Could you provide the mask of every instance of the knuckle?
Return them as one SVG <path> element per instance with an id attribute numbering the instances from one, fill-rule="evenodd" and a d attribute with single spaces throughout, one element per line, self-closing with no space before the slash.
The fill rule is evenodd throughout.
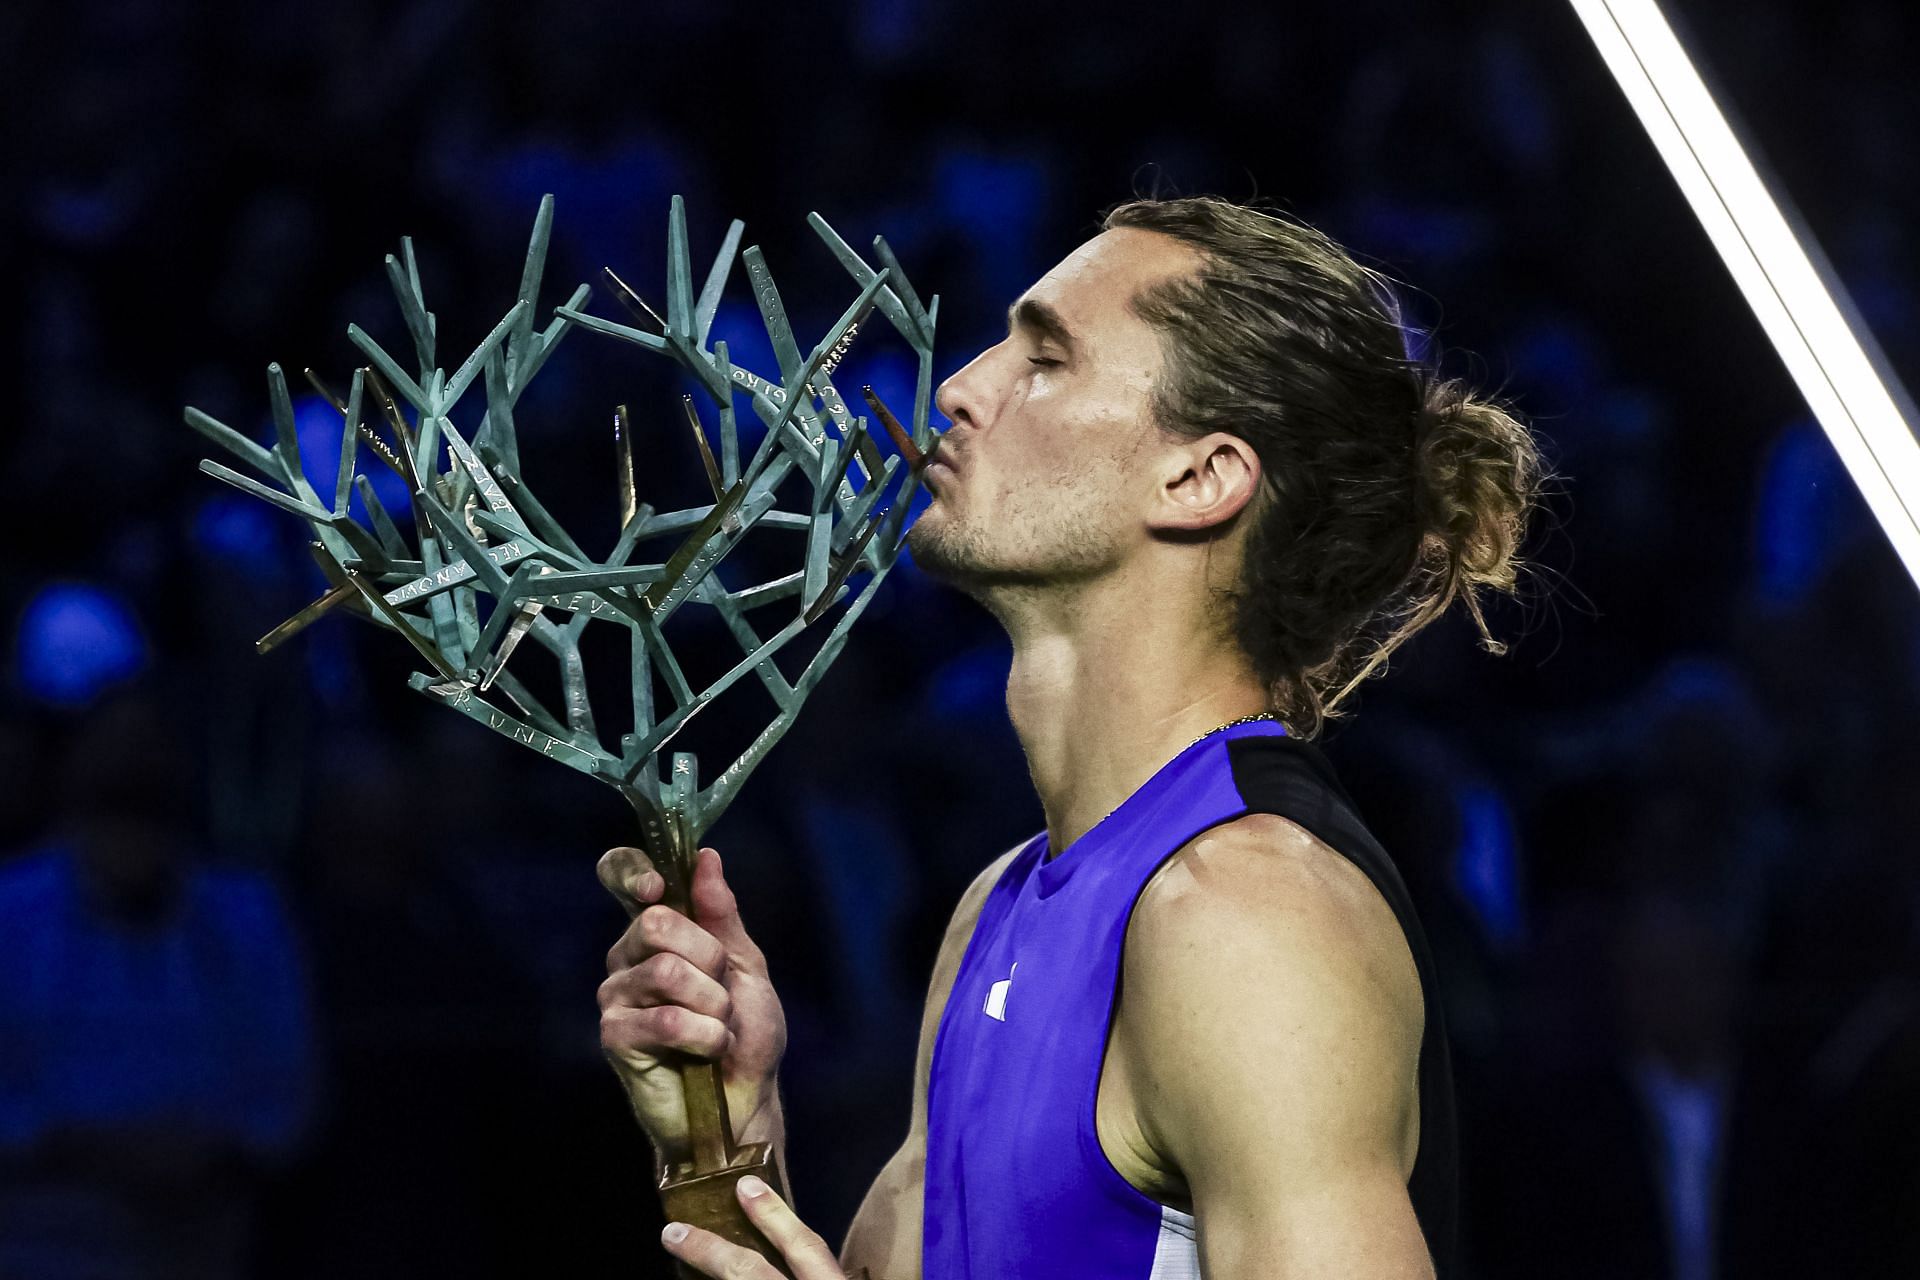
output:
<path id="1" fill-rule="evenodd" d="M 643 850 L 632 846 L 617 846 L 607 850 L 601 857 L 599 865 L 622 871 L 643 871 L 651 868 L 651 862 Z"/>
<path id="2" fill-rule="evenodd" d="M 651 946 L 660 947 L 665 945 L 672 932 L 675 914 L 670 908 L 656 905 L 648 908 L 637 917 L 636 924 L 640 938 Z"/>
<path id="3" fill-rule="evenodd" d="M 595 866 L 596 877 L 601 885 L 609 890 L 613 890 L 618 882 L 617 869 L 613 852 L 609 851 L 598 859 Z"/>
<path id="4" fill-rule="evenodd" d="M 731 1044 L 731 1033 L 721 1020 L 703 1015 L 700 1027 L 703 1050 L 716 1059 L 725 1056 Z"/>
<path id="5" fill-rule="evenodd" d="M 603 1050 L 612 1053 L 626 1053 L 645 1046 L 635 1027 L 628 1018 L 621 1016 L 612 1009 L 602 1015 L 600 1022 L 600 1040 Z"/>
<path id="6" fill-rule="evenodd" d="M 656 980 L 663 994 L 671 994 L 677 999 L 683 999 L 692 994 L 696 970 L 684 957 L 670 953 L 664 953 Z"/>
<path id="7" fill-rule="evenodd" d="M 627 897 L 631 896 L 627 887 L 639 876 L 632 862 L 633 851 L 625 848 L 614 848 L 603 854 L 596 863 L 595 872 L 601 885 L 616 896 Z"/>
<path id="8" fill-rule="evenodd" d="M 634 973 L 648 992 L 663 996 L 671 995 L 676 985 L 676 969 L 685 962 L 672 952 L 657 952 L 635 968 Z"/>
<path id="9" fill-rule="evenodd" d="M 699 958 L 696 967 L 716 980 L 724 982 L 726 974 L 730 966 L 728 953 L 725 947 L 709 935 L 705 935 L 699 948 Z"/>
<path id="10" fill-rule="evenodd" d="M 650 981 L 663 987 L 672 985 L 684 971 L 687 962 L 679 954 L 668 951 L 661 951 L 650 957 L 643 966 Z"/>

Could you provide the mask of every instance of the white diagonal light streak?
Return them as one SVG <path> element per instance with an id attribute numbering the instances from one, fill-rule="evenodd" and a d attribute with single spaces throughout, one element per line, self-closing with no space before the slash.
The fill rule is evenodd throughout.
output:
<path id="1" fill-rule="evenodd" d="M 1570 0 L 1575 10 L 1881 526 L 1916 582 L 1920 585 L 1920 446 L 1894 392 L 1876 368 L 1826 280 L 1771 194 L 1654 0 Z"/>

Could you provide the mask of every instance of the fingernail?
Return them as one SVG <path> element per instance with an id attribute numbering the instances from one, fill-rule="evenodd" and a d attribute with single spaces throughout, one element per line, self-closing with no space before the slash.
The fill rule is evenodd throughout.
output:
<path id="1" fill-rule="evenodd" d="M 757 1198 L 765 1194 L 769 1189 L 766 1183 L 755 1175 L 746 1175 L 739 1180 L 737 1184 L 742 1195 L 747 1198 Z"/>
<path id="2" fill-rule="evenodd" d="M 677 1244 L 683 1241 L 687 1236 L 689 1229 L 686 1224 L 673 1222 L 666 1225 L 662 1233 L 662 1241 L 667 1244 Z"/>

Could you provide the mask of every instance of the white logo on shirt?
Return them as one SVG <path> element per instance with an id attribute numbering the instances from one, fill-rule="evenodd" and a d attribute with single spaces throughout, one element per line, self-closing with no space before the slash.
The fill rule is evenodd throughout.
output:
<path id="1" fill-rule="evenodd" d="M 1018 965 L 1016 961 L 1009 972 L 1009 978 L 995 982 L 991 986 L 984 1007 L 986 1015 L 996 1020 L 1005 1021 L 1005 1006 L 1013 975 L 1017 970 Z"/>

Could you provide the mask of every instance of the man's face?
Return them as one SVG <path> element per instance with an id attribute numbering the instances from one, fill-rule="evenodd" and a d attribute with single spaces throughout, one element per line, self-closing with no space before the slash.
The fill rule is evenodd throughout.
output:
<path id="1" fill-rule="evenodd" d="M 1143 518 L 1162 479 L 1142 460 L 1164 437 L 1152 421 L 1150 396 L 1163 364 L 1159 337 L 1128 305 L 1139 290 L 1196 270 L 1199 256 L 1178 241 L 1151 231 L 1125 228 L 1106 231 L 1078 248 L 1026 292 L 1010 311 L 1010 334 L 942 384 L 935 403 L 952 423 L 924 477 L 933 498 L 913 527 L 908 542 L 918 565 L 980 596 L 1008 587 L 1037 587 L 1094 578 L 1116 567 L 1148 534 Z"/>

